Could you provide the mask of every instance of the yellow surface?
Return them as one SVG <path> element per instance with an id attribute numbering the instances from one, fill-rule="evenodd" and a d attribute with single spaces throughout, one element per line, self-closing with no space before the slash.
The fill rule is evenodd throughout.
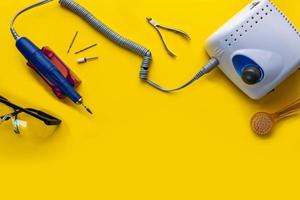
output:
<path id="1" fill-rule="evenodd" d="M 27 13 L 17 21 L 16 28 L 21 34 L 29 37 L 40 46 L 49 45 L 84 81 L 79 90 L 95 113 L 92 117 L 70 103 L 63 103 L 57 100 L 32 72 L 25 65 L 25 61 L 15 48 L 13 40 L 9 32 L 9 21 L 16 12 L 34 1 L 30 0 L 17 0 L 11 1 L 1 0 L 0 34 L 1 62 L 0 94 L 19 104 L 50 110 L 63 120 L 63 124 L 54 136 L 48 140 L 38 141 L 15 136 L 9 132 L 0 131 L 0 162 L 1 186 L 0 199 L 165 199 L 299 199 L 300 157 L 300 117 L 294 117 L 279 124 L 271 137 L 264 139 L 255 136 L 250 130 L 249 120 L 253 113 L 263 110 L 274 111 L 300 96 L 300 76 L 298 72 L 283 84 L 278 90 L 261 101 L 255 102 L 243 95 L 218 69 L 182 92 L 170 95 L 159 92 L 138 80 L 140 58 L 116 46 L 100 35 L 78 17 L 63 9 L 55 2 Z M 184 1 L 162 0 L 95 1 L 77 0 L 113 29 L 151 49 L 154 55 L 154 61 L 151 71 L 151 78 L 165 86 L 176 86 L 190 78 L 208 60 L 203 47 L 206 38 L 228 19 L 248 3 L 248 0 L 190 0 Z M 174 61 L 165 52 L 156 32 L 144 21 L 148 15 L 160 22 L 184 29 L 191 35 L 192 41 L 188 43 L 173 35 L 165 32 L 169 46 L 180 56 Z M 99 43 L 98 47 L 80 56 L 99 56 L 101 60 L 78 66 L 75 61 L 77 56 L 65 53 L 76 30 L 80 32 L 73 51 L 94 43 Z M 291 19 L 296 25 L 300 25 L 300 3 L 296 0 L 274 1 Z"/>

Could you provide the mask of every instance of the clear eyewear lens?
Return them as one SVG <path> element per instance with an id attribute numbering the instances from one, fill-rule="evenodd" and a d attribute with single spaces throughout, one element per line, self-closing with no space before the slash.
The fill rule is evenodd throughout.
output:
<path id="1" fill-rule="evenodd" d="M 50 136 L 54 134 L 54 133 L 58 127 L 59 126 L 53 125 L 47 125 L 42 121 L 32 116 L 25 113 L 19 113 L 19 114 L 12 118 L 12 122 L 15 133 L 23 135 L 32 137 L 45 138 Z"/>

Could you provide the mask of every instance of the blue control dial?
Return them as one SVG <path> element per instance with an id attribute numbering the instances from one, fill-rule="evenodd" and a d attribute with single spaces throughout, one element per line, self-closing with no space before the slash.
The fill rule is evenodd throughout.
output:
<path id="1" fill-rule="evenodd" d="M 241 77 L 244 82 L 249 85 L 253 85 L 258 83 L 263 80 L 264 76 L 264 72 L 262 68 L 255 62 L 251 59 L 245 56 L 241 55 L 237 55 L 233 57 L 232 61 L 235 68 L 237 72 Z"/>

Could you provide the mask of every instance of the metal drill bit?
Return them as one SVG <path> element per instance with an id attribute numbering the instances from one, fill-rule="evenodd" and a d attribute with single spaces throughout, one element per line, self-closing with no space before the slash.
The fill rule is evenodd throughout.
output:
<path id="1" fill-rule="evenodd" d="M 85 58 L 80 58 L 77 60 L 78 64 L 82 64 L 88 62 L 86 61 L 96 60 L 99 58 L 97 57 L 93 57 L 87 58 L 83 57 Z"/>
<path id="2" fill-rule="evenodd" d="M 67 52 L 69 54 L 70 51 L 73 46 L 74 43 L 76 39 L 79 32 L 80 31 L 76 31 L 76 32 L 72 40 Z"/>
<path id="3" fill-rule="evenodd" d="M 81 104 L 86 110 L 88 112 L 91 114 L 93 114 L 93 113 L 90 108 L 86 106 L 82 101 Z"/>
<path id="4" fill-rule="evenodd" d="M 82 98 L 77 102 L 75 103 L 82 106 L 83 106 L 87 112 L 91 113 L 89 114 L 93 114 L 93 113 L 90 108 L 85 105 L 83 99 Z"/>
<path id="5" fill-rule="evenodd" d="M 74 53 L 77 54 L 78 54 L 85 51 L 90 49 L 98 45 L 97 43 L 95 44 L 94 44 L 83 49 L 76 52 Z"/>

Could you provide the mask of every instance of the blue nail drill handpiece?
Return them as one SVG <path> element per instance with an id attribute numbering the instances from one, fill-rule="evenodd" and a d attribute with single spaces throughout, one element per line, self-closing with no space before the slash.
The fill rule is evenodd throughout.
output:
<path id="1" fill-rule="evenodd" d="M 20 37 L 16 32 L 13 26 L 14 22 L 19 15 L 28 10 L 35 7 L 42 5 L 51 1 L 52 0 L 47 0 L 35 4 L 28 7 L 19 12 L 14 18 L 11 24 L 11 31 L 13 35 L 16 40 L 16 47 L 22 54 L 36 69 L 39 73 L 54 84 L 68 97 L 75 103 L 78 104 L 83 105 L 88 112 L 92 113 L 88 107 L 84 105 L 83 100 L 81 96 L 75 89 L 66 79 L 62 74 L 46 55 L 38 48 L 35 44 L 25 37 Z"/>
<path id="2" fill-rule="evenodd" d="M 75 89 L 74 89 L 60 72 L 49 59 L 44 54 L 39 48 L 28 39 L 24 37 L 21 38 L 16 41 L 16 45 L 18 49 L 28 61 L 34 65 L 41 74 L 56 85 L 58 85 L 63 92 L 74 102 L 76 103 L 80 102 L 82 98 L 81 97 Z"/>

